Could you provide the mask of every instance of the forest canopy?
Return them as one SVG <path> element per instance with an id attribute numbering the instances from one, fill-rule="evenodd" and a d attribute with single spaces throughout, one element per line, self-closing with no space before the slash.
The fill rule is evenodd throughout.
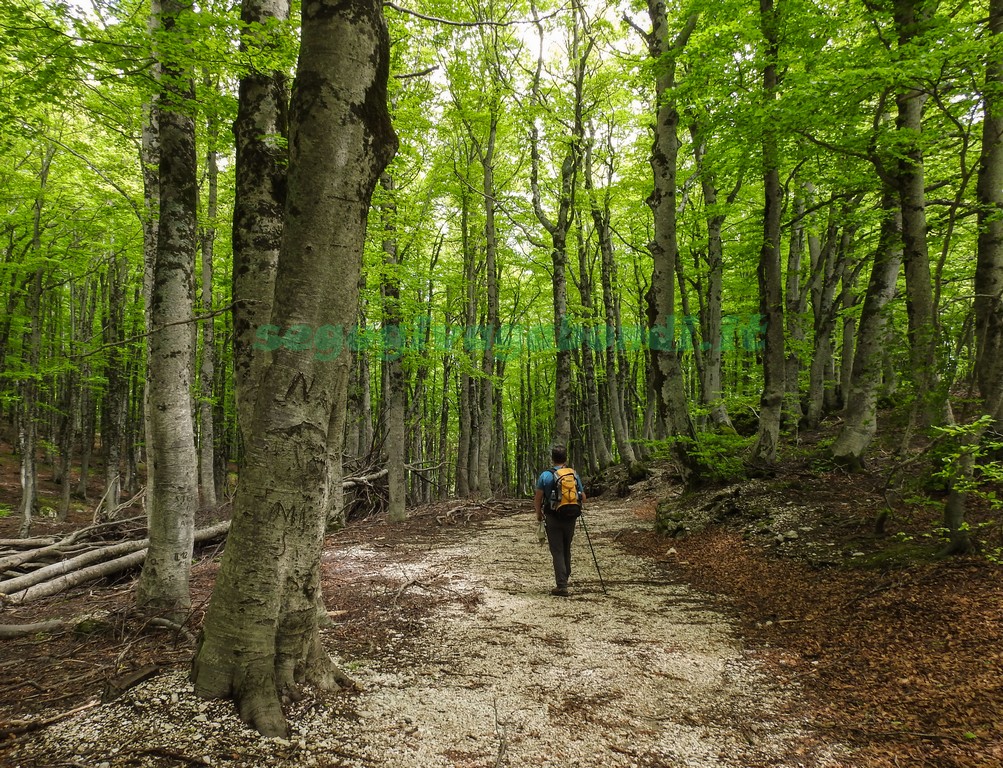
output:
<path id="1" fill-rule="evenodd" d="M 373 192 L 353 323 L 283 325 L 241 310 L 239 242 L 269 236 L 260 207 L 239 211 L 240 141 L 257 140 L 282 169 L 290 138 L 282 126 L 241 134 L 241 84 L 269 72 L 281 113 L 286 108 L 300 46 L 299 4 L 268 16 L 220 2 L 159 2 L 10 0 L 0 7 L 0 437 L 23 465 L 20 515 L 67 514 L 70 505 L 97 504 L 109 516 L 146 482 L 149 374 L 154 283 L 149 254 L 164 206 L 152 192 L 161 164 L 151 153 L 150 116 L 157 109 L 193 129 L 194 197 L 187 307 L 171 319 L 194 343 L 188 387 L 202 503 L 223 498 L 243 450 L 236 383 L 249 353 L 300 352 L 323 364 L 351 354 L 345 428 L 345 471 L 399 464 L 409 504 L 446 496 L 528 494 L 553 442 L 567 442 L 573 464 L 593 476 L 612 464 L 668 456 L 691 485 L 768 470 L 788 437 L 836 418 L 841 425 L 826 455 L 850 469 L 861 468 L 887 413 L 908 424 L 901 451 L 932 440 L 942 449 L 946 539 L 959 552 L 970 545 L 963 500 L 990 478 L 1002 420 L 1003 181 L 1000 2 L 934 0 L 611 2 L 446 3 L 430 0 L 383 3 L 391 43 L 387 104 L 400 147 Z M 62 499 L 39 498 L 32 486 L 41 461 L 61 477 Z M 86 498 L 91 466 L 105 472 L 103 498 Z"/>

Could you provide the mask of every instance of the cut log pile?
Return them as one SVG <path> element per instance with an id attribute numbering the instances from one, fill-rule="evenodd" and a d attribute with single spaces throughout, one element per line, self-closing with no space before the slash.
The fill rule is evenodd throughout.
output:
<path id="1" fill-rule="evenodd" d="M 119 574 L 142 565 L 150 540 L 128 537 L 145 529 L 145 517 L 88 526 L 58 539 L 42 538 L 19 540 L 0 540 L 0 601 L 6 604 L 23 604 L 54 595 L 74 586 Z M 196 546 L 223 538 L 229 529 L 229 520 L 196 530 L 195 535 Z M 116 538 L 109 543 L 109 533 Z"/>

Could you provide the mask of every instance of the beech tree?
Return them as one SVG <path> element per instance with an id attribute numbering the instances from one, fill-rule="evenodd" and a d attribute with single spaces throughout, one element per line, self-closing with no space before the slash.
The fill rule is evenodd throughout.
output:
<path id="1" fill-rule="evenodd" d="M 192 381 L 194 362 L 193 306 L 195 254 L 198 246 L 196 184 L 197 165 L 194 120 L 189 108 L 195 92 L 192 74 L 185 60 L 183 15 L 192 12 L 192 4 L 183 0 L 161 0 L 159 10 L 160 37 L 157 52 L 161 62 L 163 88 L 158 102 L 159 160 L 159 207 L 157 241 L 149 315 L 150 329 L 147 377 L 149 476 L 148 520 L 150 544 L 137 591 L 138 605 L 149 611 L 182 616 L 190 606 L 189 581 L 195 514 L 198 503 L 198 468 L 192 416 Z"/>
<path id="2" fill-rule="evenodd" d="M 264 364 L 255 398 L 230 533 L 192 673 L 196 691 L 206 697 L 234 697 L 242 718 L 264 735 L 286 734 L 279 696 L 303 682 L 332 687 L 340 677 L 319 641 L 317 603 L 320 586 L 320 554 L 330 491 L 330 444 L 343 440 L 349 356 L 346 344 L 335 359 L 321 362 L 311 349 L 277 348 Z M 329 328 L 343 341 L 355 318 L 366 220 L 373 189 L 398 145 L 387 110 L 389 41 L 380 3 L 366 0 L 337 3 L 325 0 L 303 8 L 300 52 L 290 109 L 288 188 L 271 321 L 281 327 Z"/>

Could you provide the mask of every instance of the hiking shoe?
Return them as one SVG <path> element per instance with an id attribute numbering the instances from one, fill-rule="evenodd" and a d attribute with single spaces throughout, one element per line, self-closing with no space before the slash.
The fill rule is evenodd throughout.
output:
<path id="1" fill-rule="evenodd" d="M 551 595 L 565 597 L 571 596 L 567 588 L 558 587 L 551 590 Z"/>

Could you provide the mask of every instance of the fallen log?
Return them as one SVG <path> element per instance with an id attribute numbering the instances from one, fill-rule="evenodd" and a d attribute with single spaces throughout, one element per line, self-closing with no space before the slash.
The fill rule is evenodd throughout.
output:
<path id="1" fill-rule="evenodd" d="M 0 724 L 0 739 L 8 739 L 15 736 L 43 729 L 101 704 L 99 700 L 93 700 L 85 704 L 58 714 L 44 718 L 29 720 L 15 720 Z"/>
<path id="2" fill-rule="evenodd" d="M 22 575 L 0 582 L 0 594 L 7 595 L 21 591 L 69 572 L 77 570 L 90 564 L 148 548 L 150 540 L 144 539 L 137 541 L 128 541 L 91 550 L 70 559 L 57 562 L 43 567 L 28 574 Z"/>
<path id="3" fill-rule="evenodd" d="M 349 489 L 361 485 L 369 485 L 374 481 L 388 475 L 388 469 L 383 469 L 374 473 L 366 475 L 346 478 L 342 484 L 343 489 Z"/>
<path id="4" fill-rule="evenodd" d="M 26 624 L 0 625 L 0 639 L 11 639 L 41 633 L 52 633 L 75 628 L 88 621 L 103 620 L 108 616 L 107 611 L 97 613 L 87 614 L 61 619 L 54 619 L 42 622 Z"/>
<path id="5" fill-rule="evenodd" d="M 145 559 L 149 540 L 143 540 L 138 542 L 125 542 L 105 549 L 104 557 L 109 549 L 113 550 L 126 544 L 133 545 L 141 545 L 141 549 L 97 564 L 68 572 L 11 593 L 6 594 L 6 602 L 21 604 L 57 594 L 67 589 L 84 583 L 120 573 L 142 564 Z M 195 544 L 214 539 L 229 531 L 230 521 L 224 521 L 195 532 Z"/>
<path id="6" fill-rule="evenodd" d="M 139 516 L 122 520 L 109 521 L 88 526 L 73 532 L 58 540 L 48 539 L 37 539 L 46 543 L 41 546 L 29 549 L 19 553 L 0 558 L 0 572 L 7 571 L 51 554 L 56 554 L 68 547 L 72 546 L 83 537 L 101 529 L 119 525 L 141 519 Z M 21 541 L 32 541 L 27 539 Z"/>

